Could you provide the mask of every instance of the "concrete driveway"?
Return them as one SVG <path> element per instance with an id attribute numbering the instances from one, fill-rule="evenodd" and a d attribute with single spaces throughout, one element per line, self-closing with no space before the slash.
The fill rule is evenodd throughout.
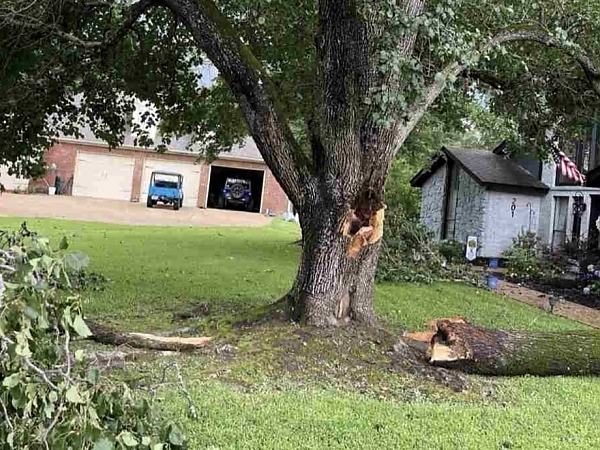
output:
<path id="1" fill-rule="evenodd" d="M 224 210 L 184 207 L 178 211 L 163 207 L 147 208 L 145 203 L 139 203 L 91 198 L 63 196 L 35 195 L 13 194 L 5 193 L 0 196 L 0 216 L 5 216 L 35 218 L 55 218 L 84 221 L 135 225 L 212 226 L 263 226 L 269 224 L 272 219 L 261 214 Z"/>

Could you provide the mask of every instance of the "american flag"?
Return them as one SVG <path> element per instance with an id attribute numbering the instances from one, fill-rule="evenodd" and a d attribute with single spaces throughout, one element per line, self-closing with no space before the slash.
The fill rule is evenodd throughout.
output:
<path id="1" fill-rule="evenodd" d="M 574 181 L 580 183 L 582 186 L 585 182 L 585 177 L 578 169 L 575 163 L 572 162 L 565 153 L 557 149 L 554 145 L 550 145 L 550 149 L 552 154 L 553 159 L 563 175 Z"/>

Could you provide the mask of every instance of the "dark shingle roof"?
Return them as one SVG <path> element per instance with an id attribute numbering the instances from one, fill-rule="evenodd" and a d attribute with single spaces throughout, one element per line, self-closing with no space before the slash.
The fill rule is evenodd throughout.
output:
<path id="1" fill-rule="evenodd" d="M 523 188 L 529 191 L 548 191 L 549 187 L 543 183 L 514 161 L 488 150 L 462 149 L 444 147 L 442 156 L 435 160 L 430 169 L 422 170 L 411 180 L 411 185 L 421 187 L 428 178 L 449 158 L 457 163 L 472 177 L 481 185 L 488 188 L 498 190 L 506 190 L 512 188 Z"/>

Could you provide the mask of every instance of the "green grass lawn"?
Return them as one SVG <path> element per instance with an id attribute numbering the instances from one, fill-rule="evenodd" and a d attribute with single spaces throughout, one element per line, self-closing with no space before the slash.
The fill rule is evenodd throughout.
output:
<path id="1" fill-rule="evenodd" d="M 362 347 L 346 349 L 338 337 L 306 338 L 299 326 L 270 325 L 242 332 L 233 332 L 220 318 L 246 314 L 249 309 L 266 305 L 286 292 L 295 274 L 299 248 L 290 244 L 299 237 L 295 226 L 280 222 L 261 229 L 227 229 L 132 227 L 50 220 L 27 220 L 30 228 L 53 238 L 68 235 L 72 249 L 84 250 L 92 259 L 92 268 L 111 279 L 105 291 L 87 293 L 86 313 L 102 322 L 127 330 L 146 331 L 171 330 L 183 325 L 172 322 L 172 315 L 202 300 L 211 304 L 211 318 L 183 324 L 219 334 L 215 348 L 229 342 L 235 346 L 232 354 L 218 355 L 211 350 L 195 356 L 163 357 L 140 361 L 135 370 L 154 372 L 174 357 L 182 364 L 189 391 L 201 417 L 196 421 L 187 418 L 187 402 L 176 387 L 166 387 L 160 391 L 167 412 L 185 425 L 192 449 L 542 449 L 588 449 L 600 447 L 600 380 L 589 378 L 471 378 L 472 389 L 460 394 L 412 375 L 392 370 L 380 348 L 364 337 Z M 428 319 L 463 314 L 476 324 L 493 327 L 551 330 L 581 329 L 580 325 L 486 292 L 455 284 L 437 284 L 432 286 L 382 285 L 376 289 L 376 310 L 389 330 L 422 329 Z M 0 228 L 17 227 L 21 220 L 0 218 Z"/>

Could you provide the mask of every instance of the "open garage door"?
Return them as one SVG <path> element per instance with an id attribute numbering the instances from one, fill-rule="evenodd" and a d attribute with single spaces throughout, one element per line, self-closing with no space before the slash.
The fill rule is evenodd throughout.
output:
<path id="1" fill-rule="evenodd" d="M 189 162 L 170 161 L 152 158 L 146 158 L 142 178 L 142 186 L 141 201 L 145 203 L 148 193 L 149 185 L 152 172 L 157 171 L 161 171 L 181 174 L 183 177 L 183 184 L 184 206 L 194 207 L 198 207 L 198 194 L 200 182 L 200 166 Z"/>
<path id="2" fill-rule="evenodd" d="M 249 181 L 252 201 L 252 205 L 251 212 L 261 213 L 264 177 L 264 171 L 260 170 L 241 169 L 222 166 L 217 166 L 211 165 L 209 187 L 208 186 L 207 208 L 220 208 L 248 210 L 244 205 L 233 203 L 225 202 L 222 193 L 228 179 L 245 182 Z"/>
<path id="3" fill-rule="evenodd" d="M 74 196 L 121 200 L 131 200 L 131 195 L 135 160 L 134 158 L 117 155 L 82 152 L 80 151 L 77 155 L 73 184 L 72 195 Z"/>
<path id="4" fill-rule="evenodd" d="M 22 191 L 26 191 L 28 188 L 29 180 L 27 179 L 20 178 L 16 176 L 8 174 L 8 166 L 0 166 L 0 184 L 2 184 L 7 192 Z"/>

